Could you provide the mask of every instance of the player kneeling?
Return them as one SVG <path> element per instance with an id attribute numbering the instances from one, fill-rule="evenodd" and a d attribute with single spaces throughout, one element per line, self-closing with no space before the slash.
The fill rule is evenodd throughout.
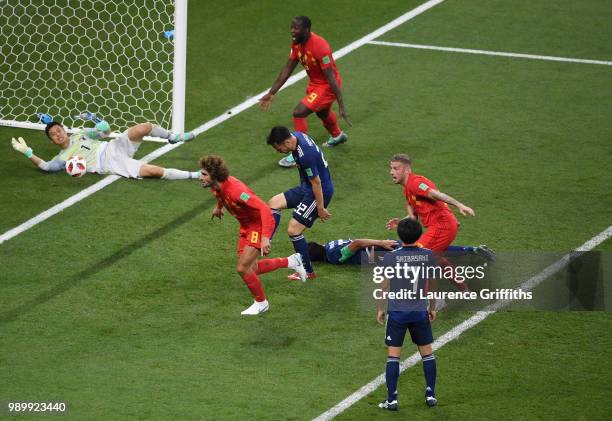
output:
<path id="1" fill-rule="evenodd" d="M 205 188 L 210 187 L 217 200 L 217 205 L 213 211 L 212 216 L 221 219 L 224 213 L 223 207 L 239 221 L 240 225 L 238 248 L 238 261 L 236 269 L 256 300 L 252 305 L 240 314 L 245 315 L 257 315 L 268 310 L 269 305 L 258 275 L 262 274 L 281 268 L 289 268 L 295 270 L 301 277 L 302 281 L 306 281 L 306 273 L 299 252 L 284 258 L 276 258 L 257 260 L 258 256 L 268 255 L 270 251 L 270 240 L 274 227 L 274 220 L 271 209 L 247 186 L 235 177 L 230 176 L 229 169 L 222 158 L 214 155 L 201 157 L 200 162 L 201 171 L 200 180 L 201 186 Z"/>

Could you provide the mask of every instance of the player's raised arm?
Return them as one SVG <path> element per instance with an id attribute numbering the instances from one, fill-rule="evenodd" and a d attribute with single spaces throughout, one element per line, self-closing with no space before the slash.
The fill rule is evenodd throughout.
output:
<path id="1" fill-rule="evenodd" d="M 94 128 L 90 129 L 83 129 L 83 132 L 88 138 L 96 140 L 105 138 L 109 136 L 111 132 L 110 125 L 106 121 L 102 120 L 96 124 Z"/>
<path id="2" fill-rule="evenodd" d="M 427 193 L 427 197 L 431 199 L 440 200 L 446 203 L 457 207 L 461 214 L 465 216 L 466 215 L 475 216 L 475 213 L 473 209 L 465 205 L 449 195 L 446 194 L 434 189 L 429 189 Z"/>
<path id="3" fill-rule="evenodd" d="M 259 100 L 261 108 L 265 110 L 269 109 L 273 100 L 274 96 L 281 88 L 292 74 L 298 64 L 298 60 L 290 57 L 287 62 L 285 66 L 281 71 L 277 78 L 268 92 Z"/>

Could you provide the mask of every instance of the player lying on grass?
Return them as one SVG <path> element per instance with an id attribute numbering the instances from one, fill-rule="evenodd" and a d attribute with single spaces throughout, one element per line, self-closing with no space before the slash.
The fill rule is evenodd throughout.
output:
<path id="1" fill-rule="evenodd" d="M 213 211 L 212 216 L 221 219 L 223 215 L 223 207 L 239 221 L 240 227 L 238 245 L 238 261 L 236 269 L 256 300 L 252 305 L 240 314 L 245 315 L 257 315 L 268 310 L 269 305 L 258 275 L 266 273 L 281 268 L 289 268 L 295 270 L 299 275 L 302 281 L 306 281 L 306 274 L 300 254 L 296 253 L 284 258 L 276 258 L 257 260 L 258 256 L 268 255 L 270 251 L 270 240 L 274 226 L 274 219 L 270 208 L 247 186 L 235 177 L 230 176 L 229 170 L 223 159 L 217 155 L 203 156 L 200 160 L 201 173 L 200 178 L 201 187 L 206 188 L 210 187 L 217 200 L 217 205 Z"/>
<path id="2" fill-rule="evenodd" d="M 379 253 L 395 249 L 402 244 L 397 240 L 347 239 L 338 239 L 327 242 L 324 246 L 313 241 L 308 243 L 309 254 L 312 261 L 319 262 L 325 262 L 337 265 L 348 264 L 358 265 L 364 262 L 375 263 Z M 485 245 L 478 246 L 449 246 L 447 250 L 454 256 L 469 254 L 473 254 L 490 261 L 495 260 L 495 253 Z"/>
<path id="3" fill-rule="evenodd" d="M 128 129 L 118 137 L 108 142 L 98 140 L 108 137 L 111 132 L 110 127 L 106 121 L 99 121 L 93 129 L 83 129 L 69 135 L 61 124 L 57 122 L 50 122 L 45 129 L 45 133 L 52 143 L 59 147 L 61 151 L 51 161 L 46 161 L 33 154 L 32 148 L 28 146 L 22 137 L 12 139 L 12 145 L 15 150 L 23 154 L 36 166 L 45 172 L 52 172 L 63 171 L 67 160 L 72 156 L 82 156 L 86 161 L 87 172 L 103 174 L 113 174 L 129 178 L 139 179 L 145 177 L 159 178 L 171 180 L 199 178 L 199 171 L 193 172 L 172 169 L 144 163 L 133 158 L 145 136 L 152 136 L 167 139 L 171 143 L 192 140 L 195 136 L 191 133 L 175 134 L 150 123 L 140 123 Z"/>
<path id="4" fill-rule="evenodd" d="M 433 337 L 430 322 L 436 319 L 435 301 L 416 298 L 408 299 L 388 299 L 387 304 L 387 316 L 385 321 L 385 299 L 378 300 L 377 323 L 386 326 L 385 340 L 388 350 L 386 373 L 387 399 L 379 403 L 379 408 L 394 411 L 398 410 L 398 399 L 397 387 L 400 370 L 400 361 L 401 351 L 407 330 L 412 341 L 417 347 L 422 359 L 424 376 L 426 381 L 425 402 L 430 408 L 438 404 L 435 394 L 436 378 L 436 362 L 432 347 Z M 414 219 L 407 218 L 400 221 L 397 226 L 397 232 L 403 246 L 386 254 L 382 264 L 384 268 L 393 267 L 397 265 L 434 266 L 436 259 L 432 251 L 419 247 L 416 243 L 423 232 L 420 223 Z M 383 281 L 382 286 L 383 291 L 399 292 L 406 289 L 423 291 L 429 288 L 427 284 L 428 280 L 418 277 L 416 283 L 413 277 L 403 278 L 392 277 Z M 406 256 L 413 257 L 418 254 L 421 258 L 417 260 L 407 260 Z"/>

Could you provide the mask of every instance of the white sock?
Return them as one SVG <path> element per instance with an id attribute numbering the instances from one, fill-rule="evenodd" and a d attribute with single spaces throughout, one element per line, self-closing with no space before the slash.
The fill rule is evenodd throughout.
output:
<path id="1" fill-rule="evenodd" d="M 150 133 L 149 132 L 149 136 L 161 138 L 166 139 L 168 139 L 170 135 L 169 131 L 159 126 L 155 125 L 153 125 L 153 127 Z"/>
<path id="2" fill-rule="evenodd" d="M 294 254 L 287 257 L 288 261 L 288 266 L 286 266 L 290 269 L 295 269 L 299 266 L 299 262 L 297 257 L 296 254 Z"/>
<path id="3" fill-rule="evenodd" d="M 170 168 L 166 168 L 165 167 L 163 176 L 161 177 L 162 179 L 173 180 L 177 180 L 190 179 L 192 174 L 188 171 L 186 171 Z"/>

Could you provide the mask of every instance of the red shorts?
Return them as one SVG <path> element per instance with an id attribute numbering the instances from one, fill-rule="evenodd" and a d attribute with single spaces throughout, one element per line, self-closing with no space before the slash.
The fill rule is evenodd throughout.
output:
<path id="1" fill-rule="evenodd" d="M 261 250 L 261 239 L 262 233 L 260 225 L 254 225 L 252 226 L 244 227 L 240 227 L 239 235 L 238 248 L 238 254 L 239 256 L 243 253 L 245 246 L 250 246 Z"/>
<path id="2" fill-rule="evenodd" d="M 331 87 L 324 85 L 317 85 L 309 84 L 307 88 L 307 95 L 300 102 L 313 112 L 317 112 L 331 107 L 334 101 L 336 101 L 336 96 Z"/>
<path id="3" fill-rule="evenodd" d="M 446 251 L 456 237 L 457 231 L 457 224 L 453 225 L 441 227 L 439 226 L 432 226 L 428 228 L 426 233 L 421 236 L 417 241 L 417 245 L 435 251 Z"/>

